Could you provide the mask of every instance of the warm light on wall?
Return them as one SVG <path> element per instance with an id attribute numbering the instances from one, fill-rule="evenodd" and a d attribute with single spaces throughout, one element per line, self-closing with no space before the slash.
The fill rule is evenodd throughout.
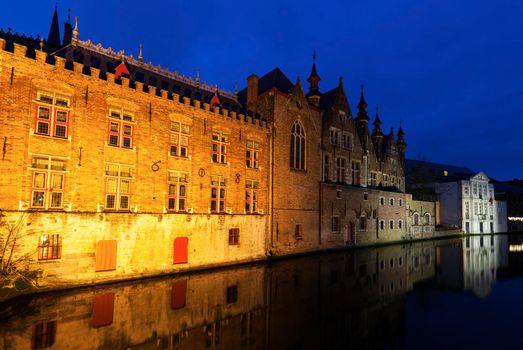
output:
<path id="1" fill-rule="evenodd" d="M 509 245 L 509 252 L 523 252 L 523 242 L 522 244 L 514 245 Z"/>
<path id="2" fill-rule="evenodd" d="M 522 221 L 523 223 L 523 217 L 508 217 L 508 220 L 511 221 Z"/>

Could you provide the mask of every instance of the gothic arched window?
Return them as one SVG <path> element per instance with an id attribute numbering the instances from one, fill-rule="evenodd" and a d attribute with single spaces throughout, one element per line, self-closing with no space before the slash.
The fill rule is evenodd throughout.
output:
<path id="1" fill-rule="evenodd" d="M 290 151 L 290 167 L 294 169 L 305 170 L 306 145 L 305 138 L 305 134 L 303 126 L 300 121 L 296 121 L 293 125 L 291 130 Z"/>

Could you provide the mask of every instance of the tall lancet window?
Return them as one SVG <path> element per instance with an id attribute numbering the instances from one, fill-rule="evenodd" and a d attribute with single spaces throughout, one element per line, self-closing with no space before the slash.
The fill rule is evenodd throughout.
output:
<path id="1" fill-rule="evenodd" d="M 293 125 L 291 130 L 290 153 L 290 166 L 292 169 L 305 170 L 306 145 L 304 128 L 300 121 L 296 121 Z"/>

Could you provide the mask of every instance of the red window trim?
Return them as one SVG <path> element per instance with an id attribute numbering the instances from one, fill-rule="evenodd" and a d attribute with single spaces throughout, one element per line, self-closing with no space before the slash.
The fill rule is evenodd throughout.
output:
<path id="1" fill-rule="evenodd" d="M 134 145 L 134 123 L 113 118 L 109 117 L 108 116 L 107 133 L 107 145 L 114 147 L 117 147 L 129 149 L 133 149 Z M 116 145 L 110 143 L 110 136 L 117 136 L 118 138 Z M 118 132 L 111 131 L 111 123 L 114 123 L 118 125 Z M 127 136 L 124 132 L 125 126 L 129 126 L 131 129 L 131 134 Z M 130 146 L 124 146 L 124 139 L 130 139 Z"/>
<path id="2" fill-rule="evenodd" d="M 63 210 L 64 206 L 64 196 L 66 185 L 66 177 L 64 172 L 52 171 L 48 169 L 34 169 L 31 179 L 31 194 L 30 203 L 29 207 L 35 209 L 58 210 Z M 62 176 L 62 190 L 55 190 L 51 187 L 53 175 L 57 175 Z M 43 173 L 45 176 L 45 183 L 43 188 L 38 188 L 34 187 L 36 173 Z M 58 207 L 52 207 L 52 193 L 57 192 L 62 193 L 61 205 Z M 41 206 L 35 206 L 33 202 L 35 192 L 44 192 L 43 205 Z M 49 159 L 49 167 L 50 165 L 51 159 Z"/>
<path id="3" fill-rule="evenodd" d="M 35 113 L 34 134 L 36 135 L 53 137 L 61 139 L 68 139 L 69 135 L 70 110 L 62 107 L 57 107 L 53 105 L 39 103 L 35 103 Z M 47 123 L 48 125 L 48 134 L 38 133 L 38 122 Z M 45 119 L 39 118 L 39 108 L 44 108 L 49 109 L 49 119 Z M 58 122 L 57 117 L 58 111 L 62 111 L 67 113 L 67 122 Z M 56 126 L 58 125 L 65 126 L 65 136 L 60 136 L 56 135 Z"/>
<path id="4" fill-rule="evenodd" d="M 216 213 L 224 213 L 226 210 L 226 201 L 227 195 L 226 186 L 217 185 L 211 185 L 211 203 L 216 200 L 216 210 L 212 210 L 212 204 L 211 207 L 211 212 Z M 222 189 L 226 192 L 224 192 L 223 205 L 223 210 L 220 210 L 220 204 L 221 200 L 220 195 L 220 189 Z M 213 197 L 212 192 L 213 187 L 217 189 L 216 193 L 217 197 Z"/>
<path id="5" fill-rule="evenodd" d="M 187 212 L 187 189 L 188 183 L 186 182 L 180 182 L 168 181 L 167 183 L 168 187 L 167 198 L 167 211 L 172 212 Z M 169 192 L 169 186 L 174 184 L 176 191 L 175 195 L 170 195 Z M 179 207 L 179 203 L 180 199 L 185 199 L 185 205 L 184 209 L 180 209 Z M 186 186 L 185 187 L 185 195 L 183 196 L 179 195 L 180 191 L 180 186 L 182 185 Z M 175 208 L 169 208 L 169 201 L 170 199 L 174 199 L 175 203 Z"/>
<path id="6" fill-rule="evenodd" d="M 131 211 L 131 203 L 130 201 L 132 193 L 132 178 L 125 177 L 119 176 L 121 175 L 115 176 L 111 176 L 105 175 L 105 194 L 104 211 Z M 108 183 L 109 179 L 116 179 L 116 192 L 108 192 Z M 107 208 L 107 196 L 114 195 L 115 197 L 115 204 L 114 208 Z M 121 192 L 121 180 L 129 180 L 129 192 Z M 121 196 L 128 196 L 128 208 L 121 208 Z"/>

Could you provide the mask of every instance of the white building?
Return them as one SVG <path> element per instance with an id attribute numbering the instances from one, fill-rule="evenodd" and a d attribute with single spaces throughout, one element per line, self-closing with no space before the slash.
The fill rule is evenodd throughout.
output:
<path id="1" fill-rule="evenodd" d="M 481 233 L 486 233 L 507 232 L 507 216 L 506 201 L 495 201 L 493 184 L 489 183 L 489 179 L 482 171 L 476 174 L 459 179 L 454 178 L 450 178 L 448 182 L 439 182 L 435 184 L 435 190 L 439 203 L 439 221 L 442 225 L 460 228 L 466 233 L 472 234 Z"/>

